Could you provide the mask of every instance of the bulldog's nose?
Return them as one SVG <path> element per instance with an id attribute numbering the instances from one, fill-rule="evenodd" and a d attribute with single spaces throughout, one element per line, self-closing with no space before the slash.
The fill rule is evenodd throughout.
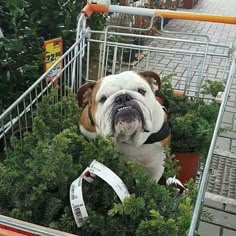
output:
<path id="1" fill-rule="evenodd" d="M 124 94 L 117 96 L 115 100 L 116 103 L 119 104 L 125 104 L 125 102 L 127 102 L 131 100 L 133 98 L 129 95 L 127 94 Z"/>

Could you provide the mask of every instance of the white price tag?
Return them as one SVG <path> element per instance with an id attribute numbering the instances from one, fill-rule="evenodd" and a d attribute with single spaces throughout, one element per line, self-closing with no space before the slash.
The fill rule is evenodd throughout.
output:
<path id="1" fill-rule="evenodd" d="M 116 193 L 122 202 L 123 202 L 126 197 L 129 197 L 129 193 L 125 185 L 121 179 L 112 171 L 107 167 L 101 163 L 95 160 L 90 164 L 90 166 L 85 169 L 79 178 L 78 178 L 71 184 L 70 191 L 70 199 L 71 207 L 73 212 L 74 218 L 78 227 L 81 227 L 84 221 L 88 218 L 88 214 L 84 203 L 82 191 L 82 180 L 84 179 L 88 182 L 90 183 L 94 181 L 94 177 L 98 176 L 110 185 Z"/>
<path id="2" fill-rule="evenodd" d="M 78 227 L 81 227 L 83 222 L 88 218 L 88 214 L 84 203 L 82 192 L 82 182 L 84 174 L 88 171 L 89 168 L 86 168 L 86 169 L 79 178 L 78 178 L 74 181 L 73 182 L 70 187 L 70 201 L 73 214 L 75 220 Z"/>
<path id="3" fill-rule="evenodd" d="M 224 92 L 218 92 L 217 97 L 216 95 L 215 101 L 220 104 L 221 104 L 222 101 L 224 96 Z"/>
<path id="4" fill-rule="evenodd" d="M 111 4 L 111 0 L 88 0 L 88 3 L 93 4 L 110 5 Z"/>

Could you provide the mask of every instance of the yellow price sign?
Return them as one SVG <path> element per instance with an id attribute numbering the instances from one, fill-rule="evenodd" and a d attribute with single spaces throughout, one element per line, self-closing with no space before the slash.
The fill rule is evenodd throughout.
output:
<path id="1" fill-rule="evenodd" d="M 45 53 L 44 60 L 44 71 L 46 71 L 62 56 L 63 52 L 63 42 L 61 37 L 59 38 L 57 38 L 45 41 L 44 44 Z M 49 81 L 53 79 L 53 77 L 54 77 L 59 74 L 63 66 L 61 62 L 56 65 L 53 70 L 49 73 L 47 78 Z"/>

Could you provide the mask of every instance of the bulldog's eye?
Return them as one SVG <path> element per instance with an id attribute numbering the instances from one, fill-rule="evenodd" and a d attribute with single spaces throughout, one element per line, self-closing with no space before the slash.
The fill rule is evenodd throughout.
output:
<path id="1" fill-rule="evenodd" d="M 104 96 L 102 97 L 101 98 L 99 102 L 104 103 L 105 103 L 105 102 L 107 98 Z"/>
<path id="2" fill-rule="evenodd" d="M 146 92 L 146 91 L 142 89 L 138 89 L 138 92 L 142 95 L 144 96 Z"/>

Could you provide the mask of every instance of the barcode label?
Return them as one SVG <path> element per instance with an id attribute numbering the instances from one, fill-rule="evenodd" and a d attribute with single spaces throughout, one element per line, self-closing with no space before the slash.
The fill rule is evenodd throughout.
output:
<path id="1" fill-rule="evenodd" d="M 71 185 L 70 190 L 70 200 L 71 206 L 73 213 L 75 221 L 78 227 L 81 227 L 85 220 L 86 219 L 88 218 L 88 214 L 84 204 L 82 193 L 82 185 L 83 175 L 82 175 L 74 181 Z"/>
<path id="2" fill-rule="evenodd" d="M 73 200 L 77 198 L 77 195 L 75 195 L 75 185 L 72 185 L 71 190 L 71 200 Z"/>
<path id="3" fill-rule="evenodd" d="M 82 216 L 81 211 L 79 205 L 75 205 L 74 207 L 73 205 L 73 210 L 76 217 L 76 220 L 78 224 L 82 223 L 84 220 Z"/>

